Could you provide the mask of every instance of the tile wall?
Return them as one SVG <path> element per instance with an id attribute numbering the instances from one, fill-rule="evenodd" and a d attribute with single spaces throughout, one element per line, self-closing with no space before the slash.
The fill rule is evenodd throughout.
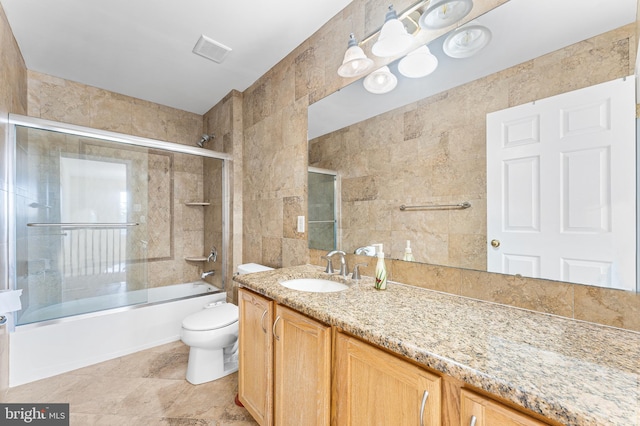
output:
<path id="1" fill-rule="evenodd" d="M 21 114 L 27 114 L 27 70 L 25 64 L 10 28 L 3 9 L 0 4 L 0 157 L 5 157 L 7 153 L 7 123 L 8 113 L 13 112 Z M 7 233 L 7 213 L 9 197 L 14 195 L 8 193 L 7 181 L 6 177 L 9 171 L 0 165 L 0 290 L 9 288 L 9 281 Z M 4 398 L 8 385 L 9 340 L 6 327 L 2 326 L 0 330 L 0 402 Z"/>
<path id="2" fill-rule="evenodd" d="M 242 220 L 243 186 L 242 171 L 243 163 L 242 158 L 243 148 L 242 107 L 242 93 L 234 90 L 227 95 L 204 115 L 204 133 L 215 135 L 215 139 L 209 142 L 208 148 L 233 155 L 228 175 L 230 192 L 227 197 L 230 207 L 229 216 L 230 224 L 229 247 L 230 251 L 226 265 L 227 300 L 237 304 L 237 288 L 232 279 L 233 274 L 237 271 L 237 267 L 242 261 Z M 205 226 L 209 229 L 220 230 L 222 217 L 205 214 Z M 222 236 L 206 233 L 205 238 L 205 247 L 214 244 L 222 245 Z M 215 191 L 214 187 L 205 186 L 205 191 Z M 210 178 L 205 178 L 205 182 L 210 182 Z M 210 195 L 209 199 L 218 199 Z"/>
<path id="3" fill-rule="evenodd" d="M 376 13 L 386 6 L 378 1 L 355 0 L 315 34 L 245 91 L 243 108 L 245 138 L 244 157 L 244 260 L 276 266 L 286 266 L 308 262 L 320 265 L 319 252 L 307 250 L 305 237 L 294 234 L 296 216 L 306 212 L 307 197 L 305 179 L 307 163 L 306 107 L 351 82 L 338 78 L 335 71 L 341 62 L 347 35 L 352 31 L 359 38 L 376 28 L 375 24 L 381 20 Z M 383 127 L 402 143 L 412 146 L 434 134 L 432 145 L 441 159 L 457 158 L 456 162 L 442 165 L 450 173 L 457 173 L 463 164 L 478 155 L 477 147 L 465 143 L 443 150 L 451 141 L 467 141 L 484 138 L 484 114 L 490 110 L 497 110 L 634 73 L 635 52 L 637 48 L 636 27 L 632 25 L 519 65 L 508 70 L 427 99 L 384 117 L 373 119 L 372 123 Z M 453 293 L 640 331 L 640 296 L 631 293 L 538 280 L 510 277 L 465 269 L 393 262 L 393 279 L 414 285 L 431 286 Z M 475 241 L 470 254 L 479 252 L 477 229 L 485 228 L 482 219 L 470 219 L 462 239 Z M 472 166 L 471 182 L 477 190 L 469 190 L 471 196 L 482 191 L 484 160 Z M 433 122 L 422 123 L 419 118 L 435 110 L 457 127 L 436 127 Z M 443 255 L 461 258 L 467 256 L 459 243 L 457 248 Z M 469 268 L 481 267 L 482 260 L 469 260 Z M 397 153 L 400 160 L 407 161 L 410 151 Z M 435 263 L 442 254 L 431 251 Z M 353 186 L 367 184 L 363 181 L 353 180 Z M 462 105 L 466 114 L 456 115 Z M 394 4 L 401 11 L 407 4 Z M 605 60 L 609 66 L 601 67 L 600 60 Z M 480 112 L 475 112 L 478 103 Z"/>
<path id="4" fill-rule="evenodd" d="M 590 39 L 497 73 L 309 141 L 309 165 L 337 171 L 341 177 L 342 188 L 341 219 L 342 248 L 352 253 L 357 247 L 383 242 L 388 258 L 402 259 L 406 240 L 410 240 L 413 253 L 417 260 L 428 263 L 474 269 L 486 270 L 486 117 L 488 113 L 558 94 L 633 75 L 636 55 L 635 24 Z M 473 208 L 465 210 L 443 210 L 404 212 L 399 210 L 399 205 L 454 204 L 469 200 Z"/>

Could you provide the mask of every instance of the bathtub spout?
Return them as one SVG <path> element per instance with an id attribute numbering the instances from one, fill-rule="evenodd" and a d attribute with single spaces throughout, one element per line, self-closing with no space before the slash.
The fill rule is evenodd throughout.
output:
<path id="1" fill-rule="evenodd" d="M 201 275 L 201 279 L 205 280 L 204 279 L 209 276 L 213 276 L 215 274 L 215 270 L 210 270 L 212 271 L 203 272 Z"/>

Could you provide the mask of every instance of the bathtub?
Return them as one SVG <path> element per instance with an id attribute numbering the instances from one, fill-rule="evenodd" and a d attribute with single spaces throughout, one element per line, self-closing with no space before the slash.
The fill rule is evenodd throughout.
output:
<path id="1" fill-rule="evenodd" d="M 148 289 L 148 303 L 75 316 L 43 323 L 28 324 L 16 327 L 14 332 L 10 333 L 10 367 L 9 386 L 13 387 L 101 362 L 174 341 L 179 340 L 182 320 L 188 315 L 199 310 L 208 303 L 226 300 L 226 293 L 204 282 L 195 282 Z M 44 309 L 65 309 L 64 305 Z"/>

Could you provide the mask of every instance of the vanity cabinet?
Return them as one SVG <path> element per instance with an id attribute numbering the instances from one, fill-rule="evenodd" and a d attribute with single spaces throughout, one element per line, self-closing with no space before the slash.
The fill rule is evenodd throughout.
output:
<path id="1" fill-rule="evenodd" d="M 430 426 L 548 426 L 558 423 L 547 423 L 478 393 L 469 390 L 465 384 L 446 375 L 434 374 L 403 358 L 335 329 L 328 326 L 244 288 L 238 290 L 239 310 L 239 399 L 257 422 L 262 426 L 336 425 L 345 426 L 377 425 Z"/>
<path id="2" fill-rule="evenodd" d="M 441 426 L 441 378 L 407 361 L 345 334 L 337 333 L 335 340 L 333 388 L 333 405 L 335 412 L 335 424 L 348 426 L 396 424 L 400 425 Z"/>
<path id="3" fill-rule="evenodd" d="M 273 327 L 275 360 L 274 407 L 275 425 L 282 426 L 286 425 L 297 426 L 329 425 L 330 420 L 331 340 L 331 328 L 281 305 L 276 305 L 276 316 Z"/>
<path id="4" fill-rule="evenodd" d="M 475 393 L 462 388 L 461 393 L 461 421 L 460 426 L 546 426 L 548 425 L 529 416 L 514 410 L 504 405 Z"/>
<path id="5" fill-rule="evenodd" d="M 273 335 L 271 331 L 274 315 L 274 302 L 244 289 L 238 289 L 239 322 L 239 364 L 238 375 L 239 399 L 252 416 L 261 426 L 273 425 Z"/>
<path id="6" fill-rule="evenodd" d="M 238 292 L 240 318 L 239 323 L 239 399 L 258 423 L 263 426 L 272 425 L 329 425 L 330 417 L 331 331 L 329 327 L 268 299 L 242 288 Z"/>

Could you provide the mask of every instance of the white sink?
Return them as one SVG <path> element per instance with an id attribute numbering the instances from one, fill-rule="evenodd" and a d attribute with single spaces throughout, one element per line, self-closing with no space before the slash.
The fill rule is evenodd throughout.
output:
<path id="1" fill-rule="evenodd" d="M 342 291 L 348 289 L 348 286 L 342 283 L 325 279 L 311 278 L 300 278 L 289 280 L 281 281 L 280 284 L 288 288 L 300 291 L 311 292 L 333 292 Z"/>

